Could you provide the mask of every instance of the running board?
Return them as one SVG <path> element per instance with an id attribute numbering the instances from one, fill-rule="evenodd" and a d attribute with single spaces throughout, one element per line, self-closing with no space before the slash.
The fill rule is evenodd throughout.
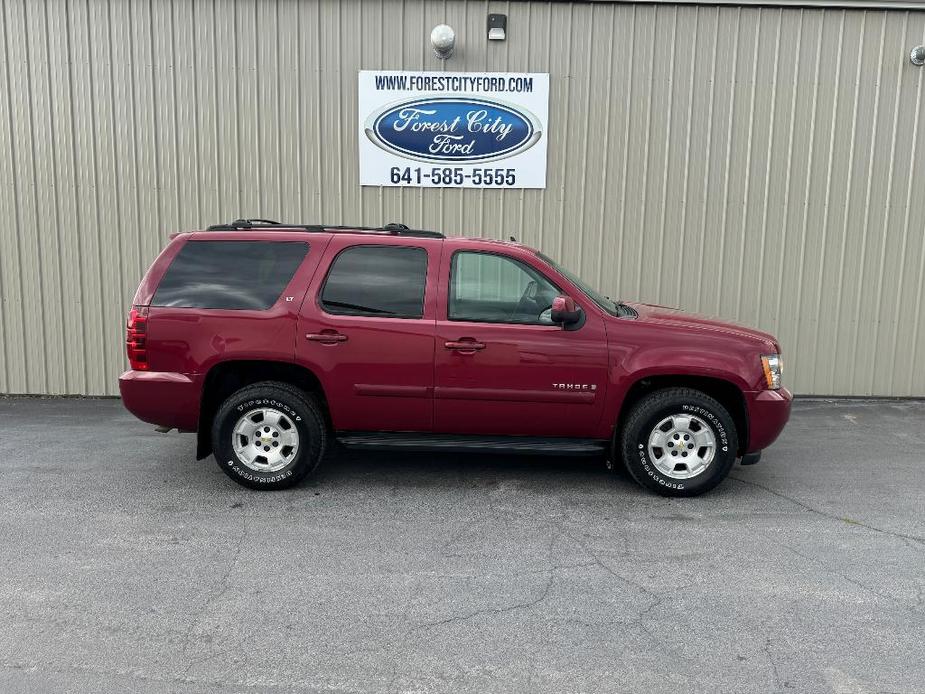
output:
<path id="1" fill-rule="evenodd" d="M 335 436 L 341 444 L 351 448 L 438 452 L 464 452 L 566 456 L 602 455 L 606 452 L 609 442 L 605 440 L 571 438 L 504 436 L 479 436 L 413 433 L 368 432 L 340 432 Z"/>

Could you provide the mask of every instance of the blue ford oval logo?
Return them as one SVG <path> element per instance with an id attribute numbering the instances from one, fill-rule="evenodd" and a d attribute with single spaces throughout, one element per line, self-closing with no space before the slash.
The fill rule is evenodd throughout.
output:
<path id="1" fill-rule="evenodd" d="M 541 137 L 540 125 L 536 118 L 525 109 L 478 97 L 455 97 L 421 98 L 390 105 L 370 116 L 365 125 L 366 136 L 376 145 L 388 151 L 418 160 L 467 163 L 497 160 L 517 154 L 533 146 Z"/>

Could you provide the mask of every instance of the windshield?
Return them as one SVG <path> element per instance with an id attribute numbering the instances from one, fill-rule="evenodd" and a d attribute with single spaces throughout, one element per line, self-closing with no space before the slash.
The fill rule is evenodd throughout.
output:
<path id="1" fill-rule="evenodd" d="M 537 255 L 570 281 L 575 285 L 590 299 L 602 309 L 610 314 L 618 317 L 631 316 L 635 315 L 635 312 L 627 306 L 621 303 L 603 295 L 594 289 L 575 274 L 544 254 L 537 252 Z"/>

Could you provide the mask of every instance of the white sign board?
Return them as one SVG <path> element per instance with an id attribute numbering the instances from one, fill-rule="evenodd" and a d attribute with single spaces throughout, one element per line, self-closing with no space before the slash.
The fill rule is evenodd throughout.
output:
<path id="1" fill-rule="evenodd" d="M 472 73 L 385 71 L 360 71 L 359 77 L 359 164 L 361 185 L 386 186 L 496 188 L 545 188 L 549 79 L 546 73 Z"/>

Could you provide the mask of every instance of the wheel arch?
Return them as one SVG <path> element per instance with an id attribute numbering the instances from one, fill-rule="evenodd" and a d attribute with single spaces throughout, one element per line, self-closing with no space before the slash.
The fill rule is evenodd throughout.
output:
<path id="1" fill-rule="evenodd" d="M 203 380 L 197 435 L 197 459 L 203 459 L 212 453 L 211 437 L 210 433 L 214 416 L 223 401 L 231 394 L 244 387 L 263 381 L 278 381 L 290 384 L 316 397 L 322 406 L 327 426 L 331 425 L 328 411 L 327 400 L 320 379 L 308 368 L 292 362 L 265 360 L 226 360 L 214 364 L 206 374 Z"/>
<path id="2" fill-rule="evenodd" d="M 633 406 L 648 393 L 675 387 L 684 387 L 698 390 L 715 399 L 727 409 L 735 424 L 738 443 L 737 456 L 743 455 L 747 449 L 749 434 L 749 427 L 747 407 L 743 391 L 737 384 L 730 380 L 715 376 L 663 373 L 640 376 L 629 386 L 620 405 L 613 433 L 614 446 L 619 442 L 626 419 Z"/>

